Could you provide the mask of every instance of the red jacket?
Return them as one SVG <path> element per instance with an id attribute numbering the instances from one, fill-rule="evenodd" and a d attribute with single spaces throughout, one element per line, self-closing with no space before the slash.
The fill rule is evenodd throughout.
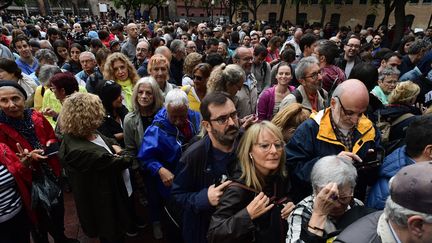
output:
<path id="1" fill-rule="evenodd" d="M 36 217 L 31 208 L 31 176 L 32 172 L 28 167 L 24 166 L 16 155 L 6 144 L 0 143 L 0 150 L 3 151 L 0 155 L 0 163 L 5 166 L 10 173 L 11 173 L 14 178 L 16 183 L 24 205 L 27 211 L 29 216 L 34 223 L 36 221 Z"/>
<path id="2" fill-rule="evenodd" d="M 12 127 L 4 123 L 0 123 L 0 143 L 3 143 L 9 147 L 13 152 L 18 153 L 18 150 L 16 144 L 19 142 L 23 149 L 27 149 L 30 151 L 35 150 L 26 139 Z M 31 169 L 15 163 L 10 163 L 14 171 L 19 171 L 20 178 L 15 177 L 25 206 L 29 210 L 31 210 L 31 198 L 30 193 L 31 189 L 32 175 Z M 45 146 L 49 140 L 51 143 L 58 142 L 53 129 L 50 124 L 42 114 L 34 110 L 31 117 L 33 122 L 36 135 L 38 137 L 40 144 Z M 61 172 L 61 167 L 57 156 L 51 156 L 47 161 L 48 164 L 52 169 L 56 176 L 60 176 Z M 32 167 L 38 169 L 39 167 L 37 163 L 33 162 Z M 34 222 L 36 218 L 32 212 L 30 216 Z M 7 150 L 2 150 L 5 151 L 3 156 L 7 156 Z"/>

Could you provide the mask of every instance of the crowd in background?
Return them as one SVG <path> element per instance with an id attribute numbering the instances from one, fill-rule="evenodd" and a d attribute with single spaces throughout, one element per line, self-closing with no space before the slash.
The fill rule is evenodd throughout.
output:
<path id="1" fill-rule="evenodd" d="M 87 17 L 26 18 L 18 16 L 3 18 L 0 40 L 0 146 L 3 152 L 0 161 L 0 242 L 28 242 L 47 243 L 49 233 L 56 243 L 78 241 L 64 235 L 64 192 L 73 194 L 80 223 L 86 235 L 97 238 L 102 242 L 122 242 L 139 234 L 139 229 L 151 224 L 154 238 L 177 242 L 432 242 L 432 192 L 430 183 L 432 148 L 432 76 L 432 26 L 417 34 L 407 28 L 401 41 L 393 40 L 393 30 L 383 26 L 372 28 L 327 25 L 296 26 L 285 23 L 277 26 L 248 22 L 236 24 L 132 20 L 127 22 L 113 14 L 109 20 Z M 146 218 L 140 214 L 141 209 L 147 210 Z"/>

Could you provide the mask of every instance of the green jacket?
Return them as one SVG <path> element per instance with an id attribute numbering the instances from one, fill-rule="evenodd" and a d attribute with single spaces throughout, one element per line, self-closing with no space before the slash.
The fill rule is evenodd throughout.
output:
<path id="1" fill-rule="evenodd" d="M 59 152 L 59 156 L 68 176 L 73 192 L 79 219 L 84 232 L 90 237 L 101 237 L 111 240 L 119 239 L 125 234 L 127 227 L 130 223 L 130 219 L 128 209 L 128 195 L 122 175 L 122 171 L 126 169 L 131 165 L 132 159 L 130 156 L 119 156 L 111 154 L 104 148 L 84 139 L 65 134 Z M 101 135 L 103 139 L 114 154 L 111 140 Z"/>

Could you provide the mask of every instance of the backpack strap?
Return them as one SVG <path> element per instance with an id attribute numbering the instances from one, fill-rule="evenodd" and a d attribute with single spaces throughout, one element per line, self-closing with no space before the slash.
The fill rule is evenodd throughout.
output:
<path id="1" fill-rule="evenodd" d="M 291 93 L 295 96 L 297 103 L 302 104 L 303 98 L 299 90 L 297 89 L 295 90 Z"/>
<path id="2" fill-rule="evenodd" d="M 394 126 L 404 121 L 409 118 L 413 117 L 414 115 L 411 113 L 406 113 L 404 114 L 399 117 L 394 121 L 391 124 L 391 126 Z"/>

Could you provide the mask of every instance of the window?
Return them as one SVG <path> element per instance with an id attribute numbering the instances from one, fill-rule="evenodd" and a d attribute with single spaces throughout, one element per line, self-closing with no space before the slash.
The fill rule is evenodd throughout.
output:
<path id="1" fill-rule="evenodd" d="M 409 3 L 415 3 L 415 4 L 419 2 L 419 0 L 410 0 Z"/>
<path id="2" fill-rule="evenodd" d="M 337 14 L 332 14 L 330 20 L 331 23 L 335 26 L 339 26 L 340 19 L 341 15 L 336 13 Z"/>
<path id="3" fill-rule="evenodd" d="M 426 4 L 424 3 L 428 4 L 432 3 L 432 0 L 423 0 L 423 4 Z"/>
<path id="4" fill-rule="evenodd" d="M 358 3 L 363 4 L 367 4 L 367 0 L 360 0 L 360 2 Z"/>
<path id="5" fill-rule="evenodd" d="M 372 0 L 371 3 L 374 4 L 380 4 L 380 0 Z"/>
<path id="6" fill-rule="evenodd" d="M 273 4 L 277 4 L 277 0 L 271 0 L 270 3 Z"/>
<path id="7" fill-rule="evenodd" d="M 372 14 L 368 15 L 367 15 L 365 24 L 365 28 L 372 27 L 374 26 L 375 18 L 376 20 L 376 15 Z"/>
<path id="8" fill-rule="evenodd" d="M 276 25 L 277 13 L 273 12 L 270 12 L 268 16 L 268 20 L 270 25 Z"/>
<path id="9" fill-rule="evenodd" d="M 308 0 L 301 0 L 300 3 L 304 5 L 307 5 L 308 4 Z"/>
<path id="10" fill-rule="evenodd" d="M 342 4 L 342 0 L 334 0 L 334 4 L 337 5 L 335 4 L 340 4 L 338 5 Z"/>
<path id="11" fill-rule="evenodd" d="M 313 4 L 318 4 L 318 0 L 311 0 L 310 3 Z"/>
<path id="12" fill-rule="evenodd" d="M 302 26 L 304 26 L 307 22 L 307 13 L 299 13 L 296 20 L 296 24 Z"/>
<path id="13" fill-rule="evenodd" d="M 345 0 L 345 2 L 344 0 L 345 4 L 353 4 L 353 0 Z"/>
<path id="14" fill-rule="evenodd" d="M 268 4 L 268 0 L 262 0 L 262 4 Z"/>

